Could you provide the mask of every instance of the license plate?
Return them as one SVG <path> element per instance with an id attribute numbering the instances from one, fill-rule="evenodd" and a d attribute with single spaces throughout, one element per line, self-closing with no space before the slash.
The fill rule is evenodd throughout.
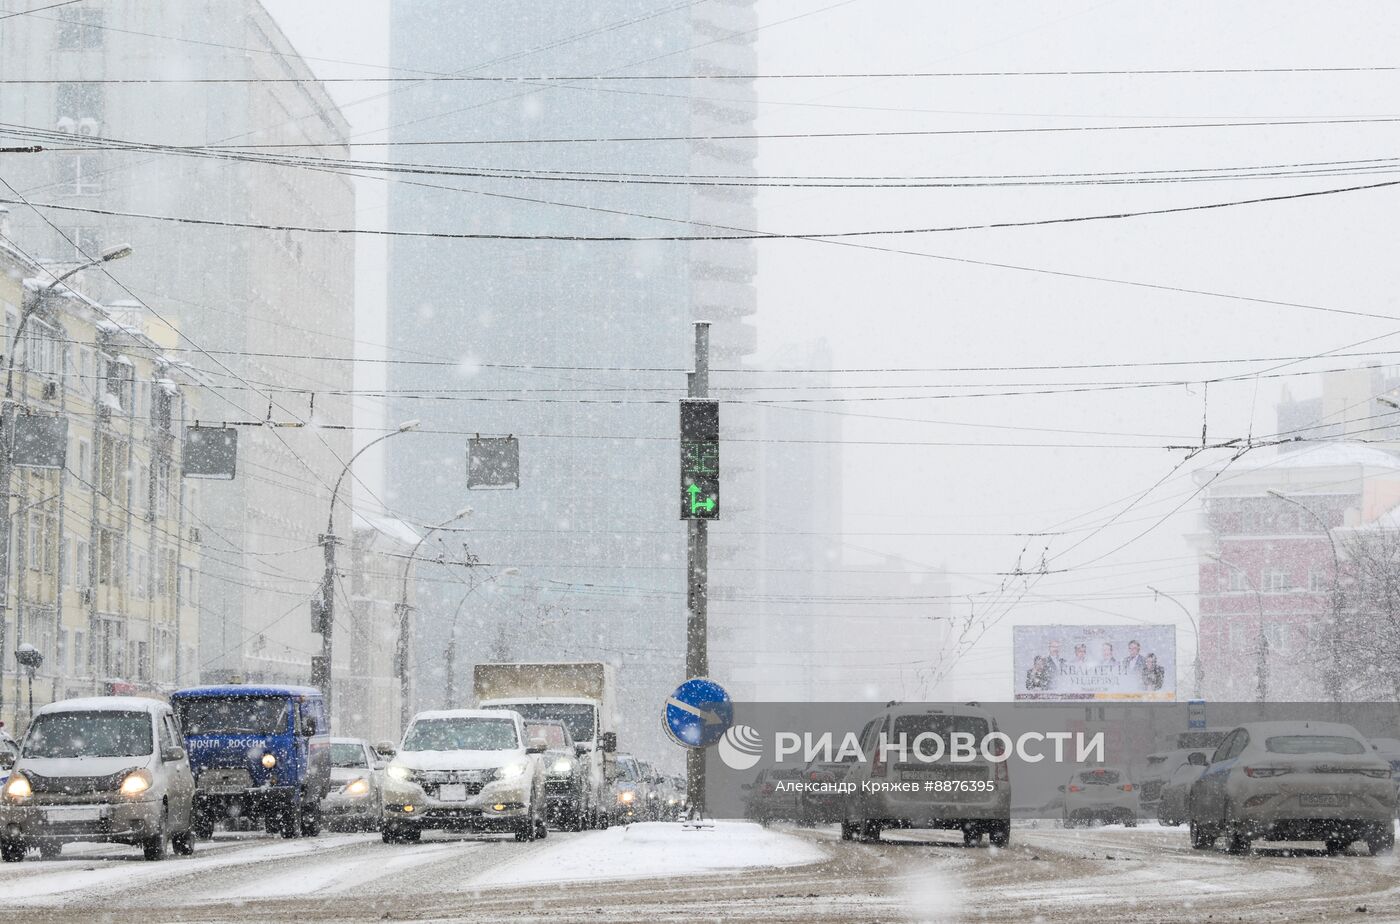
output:
<path id="1" fill-rule="evenodd" d="M 1323 807 L 1336 807 L 1343 806 L 1346 800 L 1344 795 L 1338 794 L 1332 794 L 1305 794 L 1300 797 L 1300 804 L 1304 806 Z"/>
<path id="2" fill-rule="evenodd" d="M 948 779 L 952 779 L 947 773 L 935 770 L 906 770 L 902 772 L 902 779 L 906 781 L 931 781 Z"/>
<path id="3" fill-rule="evenodd" d="M 80 807 L 51 808 L 45 811 L 45 821 L 58 823 L 69 822 L 98 821 L 102 816 L 102 810 L 98 807 Z"/>
<path id="4" fill-rule="evenodd" d="M 465 784 L 444 784 L 439 786 L 438 791 L 438 798 L 441 801 L 458 802 L 465 802 L 467 797 Z"/>

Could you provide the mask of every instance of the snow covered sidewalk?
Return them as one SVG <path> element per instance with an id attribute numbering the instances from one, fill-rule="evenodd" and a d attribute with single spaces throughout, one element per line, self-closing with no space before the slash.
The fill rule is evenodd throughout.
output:
<path id="1" fill-rule="evenodd" d="M 666 877 L 760 867 L 791 867 L 826 860 L 825 852 L 802 840 L 746 822 L 718 820 L 712 829 L 686 830 L 678 823 L 639 823 L 573 837 L 491 869 L 469 883 L 473 887 L 482 887 L 574 881 Z"/>

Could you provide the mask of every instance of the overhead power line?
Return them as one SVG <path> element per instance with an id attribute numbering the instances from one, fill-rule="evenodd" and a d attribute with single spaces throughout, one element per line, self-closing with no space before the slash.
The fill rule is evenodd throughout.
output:
<path id="1" fill-rule="evenodd" d="M 596 136 L 499 139 L 450 139 L 423 141 L 372 142 L 352 141 L 318 143 L 271 143 L 207 145 L 211 149 L 239 149 L 246 150 L 353 146 L 398 147 L 612 143 L 737 141 L 748 140 L 793 140 L 890 137 L 923 137 L 1055 133 L 1095 133 L 1099 132 L 1272 127 L 1323 125 L 1386 124 L 1400 123 L 1400 117 L 1388 116 L 1341 118 L 1211 121 L 1180 123 L 1157 123 L 1142 125 L 1100 125 L 1012 127 L 972 129 L 898 130 L 668 135 Z"/>
<path id="2" fill-rule="evenodd" d="M 747 232 L 726 234 L 618 235 L 544 234 L 519 234 L 480 232 L 399 231 L 384 229 L 336 228 L 246 222 L 151 214 L 4 198 L 0 204 L 27 205 L 32 208 L 206 226 L 315 234 L 371 236 L 452 240 L 505 240 L 583 242 L 652 242 L 790 240 L 832 240 L 884 236 L 900 236 L 980 230 L 992 230 L 1104 221 L 1211 210 L 1384 189 L 1400 185 L 1400 179 L 1381 182 L 1297 193 L 1153 209 L 1039 219 L 942 226 L 813 232 Z"/>
<path id="3" fill-rule="evenodd" d="M 751 72 L 724 73 L 519 75 L 441 74 L 418 71 L 421 76 L 401 77 L 365 76 L 314 78 L 316 83 L 518 83 L 655 82 L 678 81 L 709 82 L 774 80 L 845 80 L 958 78 L 1153 76 L 1260 75 L 1333 73 L 1380 73 L 1400 71 L 1400 66 L 1379 65 L 1375 66 L 1345 66 L 1229 68 L 1086 69 L 973 71 L 930 71 L 757 73 Z M 54 78 L 0 79 L 0 84 L 45 84 L 65 82 L 103 84 L 271 84 L 308 82 L 298 78 L 207 77 L 200 78 L 154 77 L 67 79 Z"/>
<path id="4" fill-rule="evenodd" d="M 26 16 L 44 11 L 72 5 L 81 2 L 85 2 L 85 0 L 62 0 L 62 2 L 53 3 L 45 6 L 42 6 L 20 11 L 16 11 L 0 14 L 0 22 L 17 17 Z"/>

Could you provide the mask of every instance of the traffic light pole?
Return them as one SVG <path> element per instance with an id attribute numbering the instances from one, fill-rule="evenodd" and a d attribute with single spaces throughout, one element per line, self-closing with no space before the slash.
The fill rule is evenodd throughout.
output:
<path id="1" fill-rule="evenodd" d="M 704 677 L 708 675 L 708 650 L 707 627 L 708 605 L 708 522 L 703 519 L 688 519 L 687 524 L 687 591 L 686 678 Z M 708 398 L 709 355 L 709 322 L 698 320 L 695 324 L 694 361 L 695 371 L 688 375 L 688 397 L 693 398 Z M 692 814 L 698 817 L 705 810 L 705 749 L 693 748 L 687 751 L 687 795 Z"/>

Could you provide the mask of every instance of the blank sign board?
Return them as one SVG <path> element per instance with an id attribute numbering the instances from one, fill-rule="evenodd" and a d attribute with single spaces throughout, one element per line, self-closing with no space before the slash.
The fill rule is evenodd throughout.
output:
<path id="1" fill-rule="evenodd" d="M 469 489 L 494 488 L 519 488 L 519 445 L 516 437 L 477 437 L 469 440 L 467 485 Z"/>
<path id="2" fill-rule="evenodd" d="M 222 428 L 193 426 L 187 428 L 183 445 L 182 464 L 182 475 L 189 478 L 232 480 L 236 475 L 237 429 L 230 427 Z"/>

